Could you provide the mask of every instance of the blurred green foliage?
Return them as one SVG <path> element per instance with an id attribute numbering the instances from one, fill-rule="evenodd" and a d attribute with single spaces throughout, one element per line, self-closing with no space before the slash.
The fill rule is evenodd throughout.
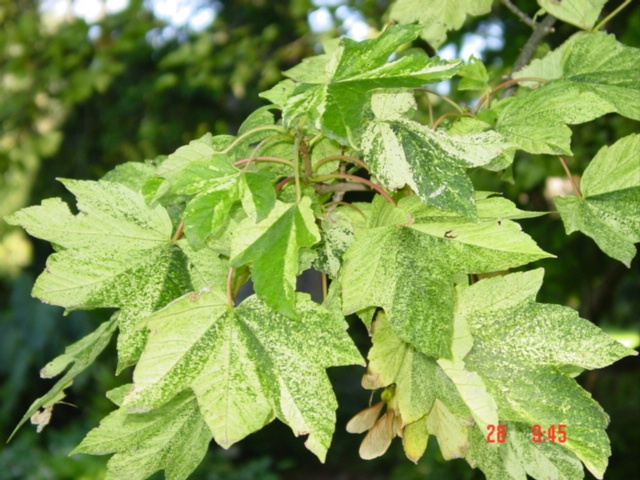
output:
<path id="1" fill-rule="evenodd" d="M 200 0 L 199 6 L 215 8 L 215 22 L 198 33 L 157 19 L 143 0 L 131 0 L 124 11 L 107 15 L 92 25 L 76 17 L 53 18 L 43 13 L 38 0 L 0 0 L 0 217 L 49 196 L 67 196 L 55 177 L 96 179 L 118 164 L 167 154 L 203 133 L 234 133 L 244 118 L 263 103 L 257 95 L 281 80 L 281 72 L 318 51 L 321 39 L 343 33 L 356 14 L 375 30 L 384 26 L 388 0 L 355 0 L 325 3 L 335 27 L 324 33 L 311 33 L 307 14 L 318 7 L 309 0 L 271 2 L 264 0 Z M 354 479 L 483 478 L 461 461 L 444 462 L 433 439 L 426 454 L 416 467 L 406 460 L 397 441 L 383 458 L 367 463 L 357 456 L 359 438 L 345 434 L 344 424 L 370 400 L 359 384 L 360 368 L 330 369 L 339 403 L 337 432 L 326 465 L 321 465 L 283 425 L 276 423 L 226 451 L 214 446 L 192 477 L 200 479 Z M 36 372 L 68 345 L 94 329 L 110 312 L 73 313 L 63 318 L 61 309 L 38 303 L 28 293 L 50 250 L 43 243 L 35 243 L 0 220 L 0 437 L 6 440 L 30 403 L 48 389 L 51 381 L 40 380 Z M 573 306 L 585 317 L 609 330 L 639 334 L 640 270 L 637 257 L 630 270 L 604 255 L 589 238 L 576 234 L 567 237 L 558 216 L 552 215 L 523 222 L 523 226 L 541 247 L 562 259 L 537 262 L 547 270 L 539 300 Z M 68 405 L 58 405 L 51 425 L 40 434 L 26 426 L 0 453 L 0 479 L 102 479 L 107 458 L 66 455 L 113 407 L 103 392 L 129 381 L 130 370 L 114 378 L 115 356 L 113 347 L 69 389 Z M 628 359 L 579 379 L 613 418 L 609 431 L 613 452 L 607 479 L 640 478 L 640 468 L 635 458 L 640 439 L 640 391 L 637 359 Z M 547 156 L 518 155 L 511 174 L 477 172 L 474 178 L 477 188 L 502 191 L 523 209 L 552 211 L 549 178 L 565 178 L 559 162 Z M 492 25 L 501 27 L 502 44 L 483 52 L 494 85 L 507 73 L 532 31 L 497 1 L 491 14 L 470 20 L 461 31 L 450 33 L 448 44 L 459 52 L 472 34 L 490 38 Z M 574 128 L 572 172 L 579 176 L 600 147 L 639 129 L 637 123 L 612 115 Z M 627 45 L 640 46 L 640 5 L 634 3 L 606 27 Z M 557 22 L 555 31 L 538 50 L 539 56 L 560 45 L 576 28 Z M 363 351 L 370 345 L 367 332 L 355 321 L 349 331 Z M 539 9 L 534 0 L 517 2 L 522 10 L 532 15 Z M 432 103 L 436 117 L 448 110 L 445 103 Z M 463 102 L 472 98 L 464 90 L 454 99 Z M 617 7 L 610 1 L 604 14 Z"/>

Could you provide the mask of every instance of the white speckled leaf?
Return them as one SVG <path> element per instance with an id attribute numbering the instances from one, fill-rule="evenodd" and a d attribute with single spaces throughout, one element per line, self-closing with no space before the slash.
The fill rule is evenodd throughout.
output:
<path id="1" fill-rule="evenodd" d="M 491 11 L 492 0 L 397 0 L 391 7 L 390 18 L 404 24 L 411 24 L 416 22 L 422 26 L 420 36 L 436 49 L 445 42 L 447 31 L 459 29 L 464 23 L 467 16 L 477 16 L 486 14 Z"/>
<path id="2" fill-rule="evenodd" d="M 538 0 L 538 4 L 550 14 L 559 19 L 583 29 L 589 29 L 593 27 L 598 18 L 603 7 L 609 0 Z"/>
<path id="3" fill-rule="evenodd" d="M 416 197 L 408 197 L 401 200 L 397 209 L 377 200 L 382 207 L 399 213 L 396 224 L 371 228 L 359 234 L 345 255 L 342 282 L 344 314 L 349 314 L 374 306 L 383 308 L 397 335 L 420 351 L 436 358 L 451 358 L 455 293 L 453 285 L 453 275 L 460 273 L 477 273 L 499 271 L 550 256 L 538 248 L 533 240 L 521 231 L 519 225 L 509 220 L 490 218 L 474 221 L 430 207 L 434 215 L 411 224 L 405 220 L 412 217 L 412 212 L 419 211 Z M 478 210 L 485 200 L 478 200 Z"/>
<path id="4" fill-rule="evenodd" d="M 318 270 L 326 273 L 333 278 L 337 276 L 343 263 L 343 257 L 348 248 L 354 240 L 355 231 L 363 229 L 365 225 L 365 213 L 351 208 L 342 206 L 326 212 L 322 221 L 321 228 L 322 242 L 314 248 L 318 252 L 318 256 L 314 262 L 313 266 Z M 360 209 L 363 204 L 359 204 L 356 208 Z M 367 203 L 366 206 L 372 205 Z"/>
<path id="5" fill-rule="evenodd" d="M 324 371 L 326 367 L 361 363 L 361 357 L 346 333 L 344 319 L 312 302 L 306 294 L 298 294 L 295 307 L 299 320 L 292 320 L 276 313 L 255 296 L 251 296 L 235 309 L 229 306 L 225 294 L 216 290 L 187 295 L 150 317 L 147 324 L 151 331 L 147 345 L 134 373 L 135 389 L 125 397 L 124 407 L 132 411 L 142 411 L 161 406 L 185 388 L 191 388 L 195 393 L 203 415 L 216 441 L 226 448 L 267 424 L 276 417 L 291 427 L 295 435 L 308 434 L 307 445 L 323 462 L 334 430 L 336 402 L 331 385 Z"/>
<path id="6" fill-rule="evenodd" d="M 160 206 L 150 207 L 145 204 L 141 193 L 132 191 L 119 183 L 63 180 L 64 185 L 76 196 L 79 212 L 75 217 L 60 199 L 44 200 L 42 205 L 26 208 L 11 216 L 8 221 L 22 226 L 34 236 L 47 240 L 58 246 L 61 250 L 49 257 L 45 271 L 38 277 L 32 294 L 44 302 L 62 306 L 68 309 L 121 308 L 118 324 L 120 334 L 118 340 L 119 370 L 136 362 L 144 342 L 144 332 L 134 330 L 136 322 L 191 289 L 183 252 L 171 242 L 172 225 L 166 210 Z"/>
<path id="7" fill-rule="evenodd" d="M 188 478 L 205 456 L 211 439 L 211 434 L 199 410 L 197 402 L 192 393 L 185 391 L 157 410 L 141 414 L 129 414 L 122 408 L 111 413 L 101 421 L 100 426 L 92 430 L 70 454 L 82 453 L 95 455 L 114 454 L 107 464 L 107 480 L 125 479 L 130 480 L 142 480 L 163 469 L 167 480 L 178 480 Z"/>
<path id="8" fill-rule="evenodd" d="M 498 112 L 498 118 L 494 129 L 519 148 L 530 153 L 543 154 L 560 154 L 571 155 L 570 143 L 571 131 L 567 125 L 588 122 L 605 114 L 615 111 L 615 107 L 608 101 L 583 84 L 560 82 L 550 82 L 534 90 L 498 102 L 495 106 Z"/>
<path id="9" fill-rule="evenodd" d="M 629 266 L 636 253 L 635 243 L 640 242 L 640 135 L 636 134 L 622 138 L 610 147 L 603 147 L 593 159 L 585 171 L 581 183 L 583 198 L 575 197 L 556 197 L 555 202 L 564 223 L 567 234 L 578 230 L 594 239 L 603 252 Z"/>
<path id="10" fill-rule="evenodd" d="M 465 319 L 469 324 L 475 345 L 465 359 L 467 369 L 478 373 L 497 404 L 501 421 L 514 421 L 530 425 L 538 424 L 546 428 L 551 425 L 567 424 L 567 442 L 562 445 L 577 455 L 596 478 L 602 478 L 610 453 L 609 442 L 604 430 L 608 421 L 600 406 L 570 377 L 560 372 L 562 366 L 575 366 L 588 369 L 601 368 L 623 357 L 636 354 L 611 338 L 594 325 L 578 317 L 576 311 L 562 306 L 535 303 L 535 292 L 542 282 L 543 271 L 540 269 L 525 273 L 518 273 L 482 280 L 469 287 L 458 287 L 458 303 Z"/>
<path id="11" fill-rule="evenodd" d="M 486 434 L 478 430 L 472 431 L 471 440 L 471 446 L 466 459 L 472 467 L 481 469 L 488 480 L 525 480 L 528 474 L 535 479 L 582 480 L 584 476 L 582 465 L 577 457 L 558 443 L 534 443 L 530 437 L 531 427 L 513 422 L 503 422 L 507 430 L 506 442 L 499 444 L 487 442 Z"/>
<path id="12" fill-rule="evenodd" d="M 416 38 L 422 27 L 415 25 L 404 26 L 394 25 L 386 29 L 378 38 L 359 42 L 344 37 L 332 53 L 321 56 L 319 63 L 311 59 L 303 64 L 304 68 L 295 68 L 284 73 L 298 83 L 283 109 L 284 124 L 295 127 L 302 118 L 308 118 L 307 123 L 313 125 L 315 129 L 344 144 L 358 145 L 358 131 L 362 125 L 362 116 L 373 89 L 415 88 L 454 76 L 460 61 L 445 61 L 435 57 L 430 58 L 423 52 L 413 51 L 389 63 L 389 58 L 398 48 Z M 315 69 L 315 76 L 309 73 Z"/>
<path id="13" fill-rule="evenodd" d="M 549 85 L 560 85 L 554 93 L 570 86 L 579 87 L 581 91 L 591 93 L 600 99 L 600 103 L 607 103 L 612 106 L 611 110 L 631 119 L 640 120 L 640 75 L 637 68 L 640 63 L 640 49 L 623 45 L 614 36 L 603 33 L 596 33 L 578 32 L 557 49 L 540 60 L 535 60 L 527 67 L 514 74 L 514 78 L 537 77 L 550 80 Z M 566 107 L 572 109 L 571 104 Z"/>
<path id="14" fill-rule="evenodd" d="M 466 168 L 484 165 L 511 147 L 498 132 L 490 131 L 470 135 L 452 136 L 444 132 L 436 131 L 411 120 L 398 118 L 390 120 L 386 111 L 381 108 L 376 110 L 377 120 L 370 123 L 362 137 L 362 147 L 366 160 L 372 171 L 384 186 L 390 189 L 398 189 L 407 184 L 425 203 L 473 218 L 476 213 L 473 198 L 474 187 L 465 171 Z M 391 115 L 396 116 L 397 111 L 390 111 Z"/>
<path id="15" fill-rule="evenodd" d="M 231 266 L 238 267 L 244 265 L 251 265 L 251 277 L 257 295 L 275 310 L 287 316 L 295 316 L 295 289 L 299 266 L 299 252 L 301 248 L 310 247 L 320 241 L 320 236 L 311 207 L 311 199 L 305 196 L 298 204 L 289 204 L 278 201 L 265 220 L 256 223 L 250 218 L 243 221 L 233 233 L 230 258 Z"/>
<path id="16" fill-rule="evenodd" d="M 118 323 L 116 314 L 108 321 L 103 323 L 93 332 L 65 348 L 65 352 L 47 364 L 40 372 L 41 378 L 52 378 L 60 374 L 71 364 L 71 366 L 62 378 L 44 395 L 33 402 L 12 433 L 9 440 L 26 421 L 41 408 L 52 407 L 65 396 L 64 390 L 72 384 L 74 378 L 90 366 L 109 343 Z"/>

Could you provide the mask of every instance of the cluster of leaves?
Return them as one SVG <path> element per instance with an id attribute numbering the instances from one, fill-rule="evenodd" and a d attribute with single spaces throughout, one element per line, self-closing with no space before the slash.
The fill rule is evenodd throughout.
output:
<path id="1" fill-rule="evenodd" d="M 8 220 L 56 247 L 32 293 L 44 302 L 74 309 L 117 308 L 112 318 L 42 369 L 47 378 L 66 372 L 50 392 L 33 403 L 23 418 L 44 426 L 75 376 L 89 366 L 118 329 L 118 371 L 134 365 L 133 383 L 107 393 L 117 407 L 72 453 L 114 454 L 108 465 L 111 478 L 144 478 L 164 468 L 167 478 L 185 478 L 200 463 L 212 438 L 225 449 L 278 417 L 297 435 L 308 435 L 306 447 L 324 462 L 335 427 L 336 400 L 325 370 L 329 367 L 353 364 L 367 365 L 362 387 L 381 391 L 381 401 L 357 415 L 347 427 L 353 432 L 369 431 L 360 450 L 364 459 L 382 455 L 395 435 L 401 437 L 408 457 L 416 462 L 425 451 L 429 435 L 436 437 L 444 458 L 464 458 L 491 478 L 583 478 L 582 464 L 601 479 L 610 454 L 606 414 L 572 378 L 583 369 L 600 368 L 633 353 L 567 307 L 535 302 L 544 272 L 506 273 L 512 269 L 549 256 L 514 221 L 543 214 L 524 211 L 494 193 L 474 190 L 468 169 L 502 170 L 510 165 L 516 151 L 570 156 L 571 126 L 613 112 L 639 121 L 638 51 L 601 32 L 578 33 L 556 50 L 518 74 L 519 94 L 494 102 L 482 62 L 445 61 L 414 49 L 401 49 L 425 32 L 424 18 L 399 18 L 375 39 L 358 42 L 346 39 L 325 44 L 325 52 L 285 72 L 288 78 L 261 95 L 272 103 L 250 114 L 236 135 L 207 135 L 151 162 L 122 164 L 99 181 L 61 180 L 77 200 L 77 214 L 57 197 L 15 213 Z M 600 151 L 585 173 L 582 193 L 556 201 L 568 232 L 579 230 L 592 237 L 607 254 L 629 265 L 640 237 L 640 219 L 636 206 L 640 196 L 640 136 L 631 135 Z M 419 122 L 415 97 L 426 86 L 458 75 L 462 86 L 484 94 L 473 111 L 457 104 L 454 122 Z M 322 305 L 296 290 L 296 277 L 310 267 L 322 272 L 331 283 Z M 373 344 L 366 363 L 347 334 L 344 315 L 356 314 L 371 331 Z M 534 425 L 568 425 L 568 438 L 565 444 L 533 444 L 528 433 Z M 487 425 L 507 424 L 509 434 L 505 444 L 486 443 Z M 372 202 L 347 203 L 343 196 L 346 191 L 373 189 Z M 237 292 L 250 278 L 256 293 L 239 302 Z"/>

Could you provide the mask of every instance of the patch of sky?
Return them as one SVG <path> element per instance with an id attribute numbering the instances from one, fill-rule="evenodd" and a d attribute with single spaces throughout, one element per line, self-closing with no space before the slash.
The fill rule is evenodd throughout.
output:
<path id="1" fill-rule="evenodd" d="M 217 13 L 222 7 L 221 2 L 212 2 L 205 0 L 146 0 L 143 6 L 152 11 L 157 18 L 165 22 L 166 26 L 149 31 L 146 39 L 155 47 L 163 46 L 166 42 L 176 39 L 186 38 L 188 32 L 199 32 L 209 27 L 215 19 Z M 43 13 L 60 21 L 76 17 L 83 18 L 90 26 L 88 38 L 95 41 L 101 34 L 101 27 L 95 24 L 103 19 L 105 15 L 117 13 L 123 10 L 129 6 L 129 0 L 42 0 L 40 8 Z"/>
<path id="2" fill-rule="evenodd" d="M 438 56 L 446 60 L 450 60 L 458 58 L 468 62 L 471 57 L 474 56 L 483 61 L 486 51 L 493 51 L 502 49 L 504 45 L 504 26 L 500 21 L 494 20 L 489 20 L 480 23 L 476 31 L 464 34 L 462 40 L 460 47 L 453 43 L 447 43 L 439 49 Z M 434 86 L 435 91 L 444 95 L 449 95 L 451 88 L 451 82 L 448 79 Z"/>
<path id="3" fill-rule="evenodd" d="M 322 33 L 330 30 L 338 25 L 342 35 L 358 41 L 363 40 L 369 37 L 371 30 L 369 26 L 365 21 L 360 11 L 344 4 L 344 0 L 314 0 L 313 4 L 318 8 L 311 10 L 308 15 L 308 19 L 311 30 L 315 33 Z"/>

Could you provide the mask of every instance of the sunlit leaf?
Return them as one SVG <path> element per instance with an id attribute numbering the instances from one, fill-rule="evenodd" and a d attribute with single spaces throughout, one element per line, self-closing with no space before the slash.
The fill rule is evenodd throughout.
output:
<path id="1" fill-rule="evenodd" d="M 563 220 L 567 234 L 578 230 L 593 238 L 601 249 L 610 256 L 619 260 L 629 267 L 636 253 L 635 243 L 640 241 L 640 135 L 634 134 L 623 138 L 610 147 L 603 147 L 593 159 L 585 171 L 581 183 L 582 198 L 574 196 L 570 197 L 555 197 L 555 202 Z"/>

